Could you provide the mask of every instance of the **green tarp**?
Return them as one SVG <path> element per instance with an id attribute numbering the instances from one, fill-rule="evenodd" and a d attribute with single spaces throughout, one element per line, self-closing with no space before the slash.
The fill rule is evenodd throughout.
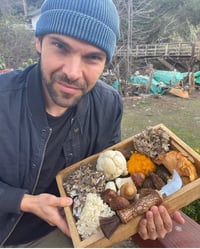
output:
<path id="1" fill-rule="evenodd" d="M 198 71 L 194 73 L 195 81 L 196 84 L 200 84 L 200 71 Z"/>
<path id="2" fill-rule="evenodd" d="M 154 94 L 155 93 L 164 94 L 167 90 L 167 89 L 163 87 L 163 83 L 161 83 L 157 82 L 153 77 L 152 80 L 152 81 L 150 89 L 150 93 Z M 147 76 L 137 75 L 139 76 L 131 76 L 130 79 L 130 83 L 136 84 L 140 85 L 145 84 L 145 85 L 149 83 L 149 77 Z"/>
<path id="3" fill-rule="evenodd" d="M 154 94 L 157 93 L 162 95 L 163 94 L 168 90 L 167 88 L 176 84 L 185 78 L 188 74 L 188 72 L 181 73 L 176 71 L 169 71 L 159 70 L 155 70 L 153 74 L 152 83 L 150 89 L 150 93 Z M 147 76 L 139 75 L 137 76 L 131 75 L 129 81 L 130 83 L 140 85 L 144 85 L 149 83 L 149 77 Z M 200 84 L 200 71 L 194 73 L 195 81 L 196 84 Z M 121 81 L 117 80 L 112 84 L 113 87 L 119 91 L 120 82 Z"/>

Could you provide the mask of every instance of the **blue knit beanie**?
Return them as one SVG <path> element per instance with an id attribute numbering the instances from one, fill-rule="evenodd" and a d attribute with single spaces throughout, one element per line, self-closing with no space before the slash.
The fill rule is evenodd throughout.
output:
<path id="1" fill-rule="evenodd" d="M 108 61 L 110 61 L 115 49 L 116 43 L 119 38 L 120 34 L 119 29 L 119 18 L 117 10 L 112 0 L 45 0 L 41 8 L 41 14 L 36 26 L 35 36 L 39 36 L 44 35 L 50 33 L 56 33 L 69 36 L 78 39 L 82 40 L 99 48 L 106 52 Z"/>

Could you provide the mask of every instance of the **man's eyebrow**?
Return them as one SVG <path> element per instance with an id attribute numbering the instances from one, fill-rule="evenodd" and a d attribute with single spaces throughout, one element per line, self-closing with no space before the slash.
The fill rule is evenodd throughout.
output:
<path id="1" fill-rule="evenodd" d="M 49 38 L 55 42 L 63 43 L 61 44 L 70 49 L 72 49 L 74 48 L 70 45 L 68 45 L 70 44 L 64 41 L 60 38 L 52 36 Z"/>
<path id="2" fill-rule="evenodd" d="M 107 55 L 106 54 L 104 51 L 91 51 L 87 53 L 88 55 L 99 56 L 103 57 Z"/>

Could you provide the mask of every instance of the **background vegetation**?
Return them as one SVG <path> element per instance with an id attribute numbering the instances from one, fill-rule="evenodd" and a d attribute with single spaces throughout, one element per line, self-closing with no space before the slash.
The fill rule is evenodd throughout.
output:
<path id="1" fill-rule="evenodd" d="M 129 49 L 133 47 L 137 44 L 141 44 L 167 42 L 198 42 L 200 35 L 200 9 L 199 0 L 144 0 L 113 0 L 115 3 L 119 12 L 121 23 L 121 38 L 117 49 L 124 47 Z M 30 26 L 30 13 L 35 10 L 39 9 L 43 0 L 0 0 L 0 57 L 7 67 L 15 68 L 20 67 L 22 63 L 30 58 L 34 61 L 37 57 L 34 46 L 34 33 Z M 126 57 L 119 62 L 113 61 L 113 64 L 110 65 L 111 69 L 116 71 L 116 67 L 122 68 L 121 72 L 126 71 L 127 63 L 133 63 Z M 119 75 L 127 78 L 127 74 Z M 146 59 L 143 63 L 149 63 Z"/>

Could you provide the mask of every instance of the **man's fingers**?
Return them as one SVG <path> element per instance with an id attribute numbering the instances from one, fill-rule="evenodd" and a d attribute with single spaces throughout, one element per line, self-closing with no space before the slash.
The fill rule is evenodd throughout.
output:
<path id="1" fill-rule="evenodd" d="M 47 200 L 46 200 L 49 205 L 56 207 L 62 207 L 71 206 L 73 202 L 72 198 L 68 197 L 57 197 L 52 195 L 48 195 L 50 196 L 47 196 Z"/>
<path id="2" fill-rule="evenodd" d="M 171 232 L 172 230 L 172 221 L 170 216 L 164 206 L 159 206 L 158 210 L 159 210 L 160 215 L 163 221 L 163 225 L 165 226 L 163 226 L 166 231 L 167 232 Z M 162 236 L 161 238 L 163 238 Z"/>
<path id="3" fill-rule="evenodd" d="M 160 207 L 154 206 L 150 208 L 150 210 L 146 212 L 146 218 L 143 218 L 139 224 L 138 231 L 138 232 L 142 239 L 146 240 L 147 239 L 156 240 L 154 239 L 160 238 L 164 238 L 166 234 L 172 231 L 172 222 L 171 218 L 166 209 L 164 206 L 158 206 Z"/>
<path id="4" fill-rule="evenodd" d="M 175 212 L 171 214 L 171 218 L 175 221 L 181 225 L 185 223 L 185 221 L 180 212 L 179 211 L 175 211 Z"/>
<path id="5" fill-rule="evenodd" d="M 140 222 L 139 224 L 138 231 L 138 232 L 140 236 L 143 240 L 147 240 L 149 237 L 148 238 L 147 227 L 147 221 L 144 217 Z"/>
<path id="6" fill-rule="evenodd" d="M 157 237 L 157 233 L 156 224 L 154 220 L 154 216 L 156 211 L 154 211 L 154 214 L 152 211 L 148 211 L 146 214 L 147 224 L 147 228 L 148 236 L 150 239 L 155 240 Z"/>
<path id="7" fill-rule="evenodd" d="M 159 237 L 160 238 L 164 238 L 165 234 L 166 236 L 166 231 L 164 225 L 162 217 L 160 214 L 160 212 L 162 212 L 161 208 L 159 211 L 158 207 L 152 207 L 151 212 L 152 210 L 153 215 L 153 219 L 155 230 L 153 235 L 152 233 L 152 239 L 155 239 Z"/>
<path id="8" fill-rule="evenodd" d="M 73 202 L 72 198 L 66 197 L 58 197 L 59 199 L 59 206 L 62 207 L 71 206 Z"/>

